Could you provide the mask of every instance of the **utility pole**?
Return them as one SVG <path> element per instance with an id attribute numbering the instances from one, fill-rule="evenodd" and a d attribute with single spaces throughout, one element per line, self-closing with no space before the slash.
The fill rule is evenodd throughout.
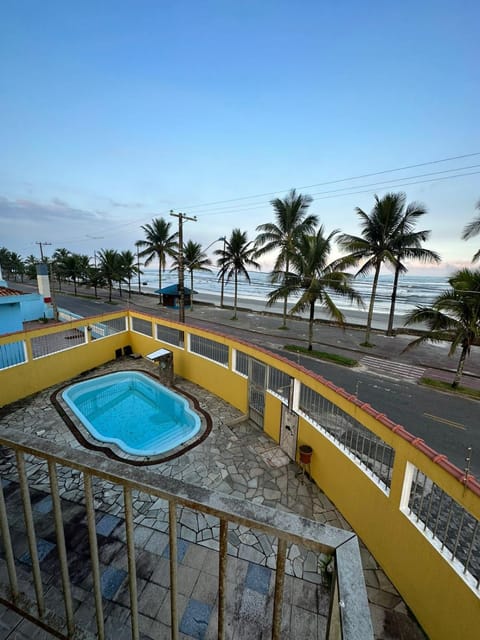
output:
<path id="1" fill-rule="evenodd" d="M 36 244 L 39 245 L 40 249 L 41 260 L 42 264 L 44 261 L 43 246 L 46 246 L 51 245 L 51 242 L 38 242 L 37 240 Z"/>
<path id="2" fill-rule="evenodd" d="M 184 220 L 197 221 L 196 216 L 190 217 L 183 213 L 176 214 L 170 211 L 171 216 L 178 218 L 179 229 L 178 234 L 179 238 L 178 245 L 179 243 L 178 258 L 178 268 L 179 278 L 178 282 L 179 304 L 179 322 L 184 323 L 185 321 L 185 311 L 184 280 L 183 248 L 183 224 Z"/>

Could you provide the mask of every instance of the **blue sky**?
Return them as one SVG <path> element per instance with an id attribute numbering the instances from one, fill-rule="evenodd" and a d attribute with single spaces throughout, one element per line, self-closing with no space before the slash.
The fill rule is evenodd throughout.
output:
<path id="1" fill-rule="evenodd" d="M 186 225 L 184 234 L 205 246 L 238 226 L 254 239 L 256 225 L 273 220 L 270 199 L 283 196 L 294 187 L 315 197 L 311 208 L 328 230 L 358 233 L 355 206 L 370 212 L 375 192 L 406 191 L 408 201 L 419 200 L 430 210 L 421 227 L 433 230 L 428 246 L 443 255 L 440 275 L 469 262 L 479 243 L 478 237 L 467 242 L 460 240 L 462 227 L 476 215 L 475 204 L 480 198 L 480 102 L 479 45 L 480 3 L 476 1 L 401 1 L 228 1 L 46 2 L 6 0 L 0 9 L 0 146 L 0 245 L 24 256 L 40 254 L 37 242 L 52 242 L 44 250 L 49 256 L 57 247 L 91 255 L 100 248 L 133 249 L 135 241 L 145 237 L 140 226 L 173 210 L 198 217 Z M 322 183 L 470 154 L 476 155 L 329 185 Z"/>

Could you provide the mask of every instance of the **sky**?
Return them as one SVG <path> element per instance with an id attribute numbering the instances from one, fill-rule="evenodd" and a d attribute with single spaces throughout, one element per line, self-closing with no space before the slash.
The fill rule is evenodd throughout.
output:
<path id="1" fill-rule="evenodd" d="M 42 253 L 48 257 L 59 247 L 90 256 L 100 249 L 132 250 L 145 236 L 142 226 L 161 216 L 169 220 L 176 231 L 178 221 L 170 211 L 198 218 L 184 224 L 184 237 L 201 243 L 210 254 L 222 244 L 215 241 L 239 227 L 254 241 L 257 225 L 274 221 L 271 199 L 285 196 L 292 187 L 315 198 L 310 208 L 327 230 L 359 234 L 356 206 L 369 213 L 376 194 L 405 191 L 408 202 L 421 201 L 428 209 L 418 228 L 432 230 L 426 246 L 442 256 L 440 267 L 409 264 L 409 273 L 445 275 L 469 263 L 480 243 L 480 238 L 461 241 L 461 229 L 479 213 L 475 206 L 480 199 L 480 43 L 480 4 L 477 0 L 405 0 L 401 2 L 337 0 L 203 0 L 40 2 L 33 0 L 4 0 L 0 8 L 0 245 L 25 257 Z M 262 260 L 264 270 L 271 268 L 273 255 Z"/>

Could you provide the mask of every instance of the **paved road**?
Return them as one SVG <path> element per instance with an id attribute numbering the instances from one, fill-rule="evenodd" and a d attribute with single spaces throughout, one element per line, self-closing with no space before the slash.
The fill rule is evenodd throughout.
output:
<path id="1" fill-rule="evenodd" d="M 480 479 L 480 437 L 479 420 L 480 406 L 479 402 L 435 391 L 403 379 L 394 380 L 390 377 L 373 374 L 365 370 L 350 369 L 308 358 L 294 356 L 280 349 L 273 349 L 284 356 L 290 357 L 295 361 L 319 374 L 387 415 L 391 420 L 404 426 L 408 431 L 421 438 L 434 449 L 447 455 L 449 459 L 461 469 L 465 468 L 465 459 L 468 447 L 472 447 L 471 472 Z"/>
<path id="2" fill-rule="evenodd" d="M 349 369 L 282 350 L 283 344 L 305 340 L 306 322 L 291 320 L 289 331 L 279 331 L 279 319 L 248 312 L 240 312 L 238 321 L 232 323 L 230 310 L 198 305 L 193 313 L 187 310 L 187 320 L 223 332 L 238 336 L 275 351 L 317 373 L 365 401 L 414 434 L 424 439 L 431 447 L 444 454 L 460 468 L 464 469 L 468 446 L 472 448 L 471 472 L 480 479 L 480 402 L 421 387 L 415 384 L 425 371 L 450 379 L 457 360 L 448 359 L 448 345 L 428 346 L 405 353 L 404 348 L 412 338 L 407 336 L 388 338 L 380 334 L 374 336 L 376 346 L 371 355 L 360 348 L 362 332 L 351 328 L 344 331 L 334 327 L 319 326 L 315 330 L 315 347 L 355 358 L 361 363 L 356 369 Z M 99 300 L 56 294 L 58 305 L 85 316 L 112 311 L 112 306 L 103 299 Z M 130 302 L 127 298 L 115 299 L 114 309 L 132 307 L 163 317 L 178 318 L 178 312 L 170 311 L 158 306 L 157 300 L 135 295 Z M 467 370 L 472 374 L 471 380 L 478 384 L 480 372 L 480 354 L 478 347 L 468 362 Z"/>

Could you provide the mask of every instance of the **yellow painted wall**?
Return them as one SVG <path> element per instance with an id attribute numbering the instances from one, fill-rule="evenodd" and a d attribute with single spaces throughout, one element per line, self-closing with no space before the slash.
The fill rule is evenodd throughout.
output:
<path id="1" fill-rule="evenodd" d="M 450 565 L 400 510 L 400 498 L 407 461 L 414 464 L 480 520 L 480 498 L 415 447 L 394 432 L 368 412 L 295 366 L 233 339 L 134 312 L 128 315 L 152 320 L 155 336 L 155 322 L 195 333 L 237 349 L 288 374 L 321 394 L 375 433 L 395 449 L 395 459 L 390 494 L 386 495 L 364 472 L 329 440 L 305 419 L 300 418 L 298 443 L 311 445 L 314 451 L 311 466 L 311 477 L 333 502 L 366 545 L 400 592 L 431 639 L 470 638 L 473 630 L 480 628 L 480 602 L 478 597 L 452 569 Z M 244 413 L 248 410 L 248 383 L 245 378 L 204 358 L 137 332 L 129 332 L 116 335 L 24 364 L 0 371 L 0 398 L 3 405 L 68 379 L 113 358 L 115 350 L 129 344 L 135 352 L 145 355 L 163 346 L 174 353 L 175 373 L 218 395 Z M 264 432 L 278 442 L 280 434 L 281 400 L 266 392 Z M 50 328 L 0 338 L 0 343 L 30 338 L 54 329 Z M 123 314 L 113 314 L 108 317 L 118 317 Z M 79 321 L 71 326 L 83 326 Z"/>
<path id="2" fill-rule="evenodd" d="M 247 391 L 248 381 L 231 370 L 197 354 L 187 352 L 186 348 L 182 349 L 132 331 L 131 336 L 131 343 L 135 352 L 145 355 L 158 348 L 163 347 L 173 352 L 174 356 L 174 368 L 175 374 L 191 381 L 196 384 L 221 397 L 244 414 L 248 408 L 248 400 Z M 210 339 L 223 344 L 229 344 L 228 338 L 217 336 L 213 337 L 211 333 L 200 329 L 188 329 L 197 335 Z M 184 330 L 188 328 L 178 323 L 165 321 L 161 323 L 175 329 Z M 131 316 L 142 317 L 148 319 L 152 318 L 143 314 L 131 312 Z"/>
<path id="3" fill-rule="evenodd" d="M 40 357 L 23 364 L 5 369 L 0 369 L 0 407 L 38 392 L 48 387 L 70 379 L 84 372 L 114 359 L 116 349 L 122 348 L 129 343 L 129 334 L 124 332 L 64 350 L 44 357 Z M 27 344 L 27 350 L 31 353 L 29 342 L 32 338 L 56 332 L 54 327 L 24 332 L 19 332 L 11 336 L 2 339 L 1 343 L 16 342 L 24 339 Z M 84 320 L 82 325 L 80 322 L 68 323 L 68 328 L 82 328 L 85 324 Z M 62 325 L 61 330 L 65 330 L 66 326 Z"/>
<path id="4" fill-rule="evenodd" d="M 280 439 L 281 416 L 282 404 L 278 398 L 267 392 L 265 398 L 265 405 L 264 428 L 265 433 L 278 443 Z"/>

